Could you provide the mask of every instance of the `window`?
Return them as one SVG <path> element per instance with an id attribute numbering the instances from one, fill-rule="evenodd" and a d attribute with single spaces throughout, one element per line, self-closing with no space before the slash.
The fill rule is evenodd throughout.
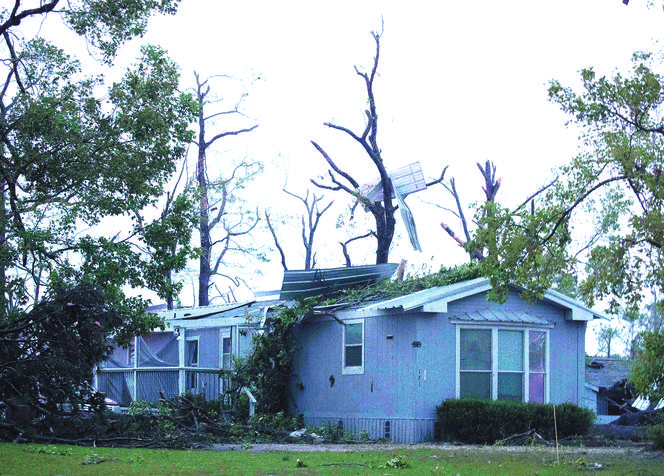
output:
<path id="1" fill-rule="evenodd" d="M 491 330 L 462 329 L 460 333 L 460 398 L 464 397 L 491 398 L 491 384 L 492 364 L 491 341 Z"/>
<path id="2" fill-rule="evenodd" d="M 198 367 L 199 363 L 199 341 L 197 337 L 192 339 L 186 339 L 185 356 L 186 360 L 185 365 L 188 367 Z M 186 373 L 186 389 L 197 389 L 197 372 L 189 370 Z"/>
<path id="3" fill-rule="evenodd" d="M 342 370 L 342 374 L 363 374 L 364 370 L 364 320 L 359 320 L 348 320 L 344 322 L 343 335 L 343 354 L 342 359 L 343 365 Z"/>
<path id="4" fill-rule="evenodd" d="M 529 333 L 529 377 L 528 381 L 529 391 L 529 401 L 540 403 L 545 403 L 545 385 L 546 367 L 545 363 L 546 347 L 546 332 L 530 330 Z"/>
<path id="5" fill-rule="evenodd" d="M 232 353 L 232 339 L 231 335 L 230 328 L 226 328 L 221 330 L 221 368 L 224 370 L 230 370 L 233 368 Z M 222 379 L 222 392 L 229 390 L 230 386 L 230 379 Z"/>
<path id="6" fill-rule="evenodd" d="M 457 331 L 457 354 L 458 358 L 457 377 L 457 398 L 470 397 L 519 401 L 529 401 L 542 403 L 546 401 L 546 385 L 547 375 L 546 368 L 547 330 L 480 327 L 473 328 L 458 326 Z"/>

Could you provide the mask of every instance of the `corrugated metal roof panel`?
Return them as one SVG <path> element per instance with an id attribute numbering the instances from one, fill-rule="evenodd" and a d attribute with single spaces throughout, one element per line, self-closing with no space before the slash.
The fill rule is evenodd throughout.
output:
<path id="1" fill-rule="evenodd" d="M 392 181 L 393 187 L 397 189 L 404 197 L 409 194 L 426 189 L 427 187 L 419 161 L 393 171 L 387 173 Z M 383 192 L 380 181 L 366 196 L 373 201 L 378 202 L 383 200 Z"/>
<path id="2" fill-rule="evenodd" d="M 196 319 L 206 317 L 217 314 L 222 314 L 240 308 L 251 306 L 256 301 L 248 301 L 244 302 L 238 302 L 220 305 L 216 305 L 200 307 L 186 308 L 181 308 L 168 311 L 163 311 L 158 313 L 169 319 Z"/>
<path id="3" fill-rule="evenodd" d="M 287 300 L 302 297 L 327 294 L 337 289 L 348 287 L 364 285 L 391 277 L 399 266 L 395 262 L 383 264 L 308 270 L 293 270 L 285 271 L 280 296 L 281 300 Z"/>
<path id="4" fill-rule="evenodd" d="M 470 313 L 466 313 L 460 316 L 454 316 L 453 319 L 458 320 L 476 322 L 490 322 L 513 323 L 525 324 L 550 325 L 547 321 L 522 311 L 513 311 L 498 309 L 485 309 Z"/>

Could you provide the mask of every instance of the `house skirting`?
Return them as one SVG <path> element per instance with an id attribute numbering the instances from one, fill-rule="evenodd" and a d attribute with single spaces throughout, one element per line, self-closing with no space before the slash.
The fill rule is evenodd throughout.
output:
<path id="1" fill-rule="evenodd" d="M 352 434 L 359 438 L 362 432 L 366 432 L 371 440 L 385 438 L 397 443 L 417 443 L 434 441 L 434 418 L 379 418 L 371 417 L 367 418 L 327 415 L 325 416 L 304 416 L 305 424 L 312 426 L 329 425 L 336 427 L 341 423 L 344 432 Z"/>

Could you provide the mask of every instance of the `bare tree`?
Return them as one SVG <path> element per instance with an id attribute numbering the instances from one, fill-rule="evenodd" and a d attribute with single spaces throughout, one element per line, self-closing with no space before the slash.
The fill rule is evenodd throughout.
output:
<path id="1" fill-rule="evenodd" d="M 316 186 L 322 189 L 345 192 L 363 205 L 374 217 L 376 229 L 374 235 L 377 241 L 376 256 L 376 264 L 388 263 L 389 251 L 394 234 L 396 220 L 394 215 L 399 206 L 393 202 L 394 198 L 391 181 L 383 161 L 378 143 L 378 118 L 373 87 L 379 63 L 381 33 L 371 32 L 376 46 L 376 51 L 370 72 L 364 72 L 355 67 L 355 71 L 364 81 L 366 89 L 368 102 L 368 108 L 365 112 L 367 121 L 365 128 L 361 134 L 357 134 L 348 128 L 328 122 L 324 124 L 329 128 L 343 132 L 359 144 L 375 166 L 379 176 L 380 187 L 384 191 L 382 201 L 374 201 L 362 193 L 360 183 L 349 173 L 341 169 L 337 164 L 319 144 L 312 140 L 313 145 L 326 161 L 329 167 L 328 174 L 331 183 L 321 183 L 313 179 L 310 181 Z M 442 178 L 427 185 L 442 181 Z"/>
<path id="2" fill-rule="evenodd" d="M 370 231 L 364 234 L 352 237 L 347 240 L 343 242 L 339 242 L 342 248 L 342 252 L 344 256 L 345 260 L 345 267 L 351 267 L 352 265 L 350 255 L 348 251 L 348 245 L 355 241 L 360 240 L 376 234 L 374 233 L 376 232 Z"/>
<path id="3" fill-rule="evenodd" d="M 305 250 L 304 269 L 309 270 L 314 268 L 316 264 L 316 257 L 314 249 L 314 238 L 322 215 L 332 206 L 333 202 L 331 201 L 321 209 L 319 205 L 323 197 L 313 194 L 310 201 L 310 192 L 308 189 L 304 197 L 289 191 L 284 187 L 283 192 L 299 200 L 303 205 L 305 209 L 305 213 L 301 216 L 301 239 Z M 265 210 L 265 216 L 269 230 L 273 238 L 275 245 L 280 253 L 282 266 L 284 270 L 288 270 L 286 263 L 285 254 L 279 242 L 275 229 L 271 222 L 269 213 Z"/>
<path id="4" fill-rule="evenodd" d="M 245 215 L 231 216 L 229 210 L 233 184 L 239 181 L 246 181 L 255 175 L 260 167 L 259 164 L 243 161 L 235 167 L 229 178 L 211 182 L 207 173 L 207 154 L 211 146 L 223 138 L 253 131 L 258 125 L 216 133 L 210 138 L 206 139 L 206 124 L 219 116 L 240 114 L 239 109 L 241 101 L 231 109 L 218 111 L 206 116 L 206 107 L 213 103 L 209 98 L 210 90 L 209 82 L 212 77 L 202 81 L 196 72 L 196 94 L 199 105 L 198 136 L 198 155 L 196 177 L 200 196 L 199 203 L 200 219 L 199 223 L 200 243 L 199 274 L 199 306 L 209 305 L 209 293 L 212 276 L 219 273 L 219 268 L 225 256 L 232 251 L 243 251 L 237 240 L 241 237 L 250 234 L 258 222 L 258 216 Z M 212 233 L 216 226 L 221 228 L 223 236 L 213 242 Z M 216 260 L 212 260 L 213 246 L 218 249 Z M 215 189 L 217 197 L 213 201 L 210 192 Z"/>
<path id="5" fill-rule="evenodd" d="M 441 207 L 455 215 L 459 220 L 463 233 L 463 237 L 454 232 L 452 228 L 444 222 L 441 222 L 441 226 L 449 236 L 468 252 L 471 260 L 480 260 L 484 258 L 482 249 L 467 249 L 466 244 L 472 240 L 470 229 L 458 191 L 455 182 L 455 178 L 450 178 L 449 183 L 441 182 L 442 186 L 451 194 L 455 201 L 456 210 L 450 209 L 445 207 Z M 476 164 L 484 179 L 483 189 L 485 196 L 485 203 L 493 202 L 495 198 L 501 183 L 501 178 L 496 179 L 496 167 L 491 161 L 487 160 L 483 168 L 479 163 Z"/>
<path id="6" fill-rule="evenodd" d="M 302 232 L 301 236 L 303 245 L 305 249 L 305 254 L 304 269 L 308 270 L 315 267 L 314 237 L 321 217 L 331 206 L 334 203 L 331 201 L 320 210 L 319 203 L 324 197 L 313 194 L 311 202 L 309 202 L 310 193 L 308 189 L 305 196 L 303 197 L 291 192 L 284 188 L 283 191 L 287 194 L 301 201 L 305 208 L 306 214 L 301 216 L 301 226 Z"/>

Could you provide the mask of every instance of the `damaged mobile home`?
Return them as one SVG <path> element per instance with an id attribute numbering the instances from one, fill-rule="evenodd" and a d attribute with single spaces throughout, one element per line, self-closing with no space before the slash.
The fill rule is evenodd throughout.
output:
<path id="1" fill-rule="evenodd" d="M 367 432 L 372 439 L 381 438 L 410 443 L 432 440 L 436 406 L 446 399 L 470 396 L 530 402 L 582 404 L 585 388 L 585 332 L 587 323 L 601 315 L 559 292 L 548 291 L 542 300 L 532 303 L 522 300 L 519 291 L 512 289 L 504 305 L 489 301 L 486 296 L 491 287 L 488 279 L 478 278 L 389 299 L 350 305 L 339 304 L 316 307 L 300 320 L 295 329 L 297 348 L 292 388 L 291 412 L 313 425 L 329 422 L 351 433 Z M 137 340 L 130 350 L 119 349 L 99 371 L 97 388 L 124 406 L 134 399 L 157 400 L 160 389 L 168 396 L 187 391 L 203 392 L 209 398 L 218 398 L 225 388 L 217 373 L 221 368 L 230 368 L 233 357 L 245 355 L 250 349 L 251 337 L 281 301 L 258 302 L 172 311 L 168 331 Z M 283 297 L 290 299 L 294 296 L 285 292 Z"/>

